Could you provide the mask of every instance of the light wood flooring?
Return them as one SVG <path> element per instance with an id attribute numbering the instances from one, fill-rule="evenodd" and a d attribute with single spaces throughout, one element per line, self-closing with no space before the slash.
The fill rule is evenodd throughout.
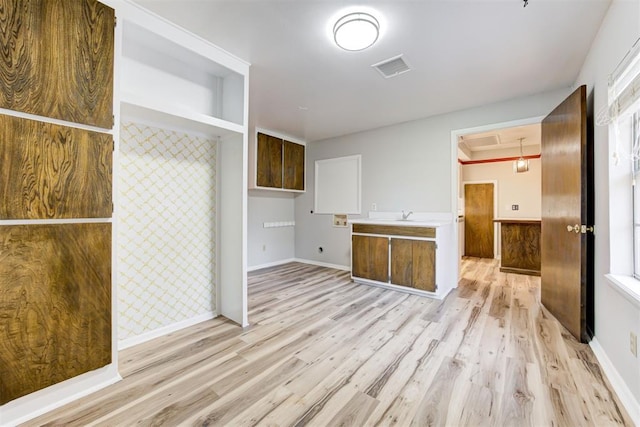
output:
<path id="1" fill-rule="evenodd" d="M 588 346 L 577 342 L 539 304 L 539 277 L 500 273 L 494 260 L 464 259 L 460 286 L 443 301 L 352 283 L 347 272 L 295 263 L 249 274 L 250 327 L 244 330 L 225 319 L 215 319 L 121 352 L 119 369 L 125 380 L 28 423 L 28 425 L 97 425 L 300 426 L 304 425 L 327 426 L 394 425 L 401 426 L 633 426 Z"/>

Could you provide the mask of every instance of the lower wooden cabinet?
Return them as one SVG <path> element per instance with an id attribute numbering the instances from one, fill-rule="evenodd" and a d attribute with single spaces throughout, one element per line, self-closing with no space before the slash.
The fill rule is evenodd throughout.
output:
<path id="1" fill-rule="evenodd" d="M 436 245 L 434 241 L 430 241 L 403 239 L 391 238 L 391 283 L 397 285 L 411 287 L 417 289 L 433 292 L 436 290 L 435 276 L 435 263 Z"/>
<path id="2" fill-rule="evenodd" d="M 83 223 L 70 224 L 0 225 L 0 322 L 0 405 L 17 398 L 111 363 L 111 223 Z"/>
<path id="3" fill-rule="evenodd" d="M 352 238 L 352 274 L 358 277 L 383 282 L 387 282 L 389 278 L 388 262 L 389 256 L 389 239 L 385 237 L 378 237 L 354 235 Z"/>
<path id="4" fill-rule="evenodd" d="M 359 279 L 423 291 L 436 292 L 436 232 L 435 228 L 366 224 L 354 224 L 352 238 L 352 276 L 354 280 Z"/>

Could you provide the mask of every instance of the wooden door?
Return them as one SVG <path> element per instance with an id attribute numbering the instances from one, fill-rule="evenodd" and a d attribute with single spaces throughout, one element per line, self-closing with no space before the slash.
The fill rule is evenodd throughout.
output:
<path id="1" fill-rule="evenodd" d="M 290 142 L 285 140 L 283 143 L 283 188 L 294 190 L 304 190 L 304 183 L 305 149 L 303 145 Z"/>
<path id="2" fill-rule="evenodd" d="M 542 213 L 541 236 L 541 295 L 543 304 L 578 340 L 587 341 L 592 331 L 587 332 L 587 308 L 592 305 L 591 298 L 587 299 L 587 292 L 593 287 L 589 266 L 593 264 L 591 248 L 593 236 L 589 231 L 584 233 L 580 226 L 593 224 L 593 201 L 592 144 L 587 134 L 586 87 L 581 86 L 546 117 L 542 123 Z"/>
<path id="3" fill-rule="evenodd" d="M 485 258 L 494 258 L 494 183 L 484 183 L 482 184 L 465 184 L 465 256 Z"/>
<path id="4" fill-rule="evenodd" d="M 282 139 L 260 133 L 257 134 L 257 185 L 263 187 L 282 188 Z"/>
<path id="5" fill-rule="evenodd" d="M 378 237 L 354 235 L 352 238 L 352 276 L 383 282 L 388 282 L 389 276 L 389 239 L 385 237 Z"/>

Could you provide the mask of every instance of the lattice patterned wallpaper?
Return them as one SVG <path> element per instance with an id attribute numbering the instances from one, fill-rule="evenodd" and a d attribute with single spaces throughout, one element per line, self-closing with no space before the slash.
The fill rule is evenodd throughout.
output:
<path id="1" fill-rule="evenodd" d="M 215 311 L 216 231 L 215 213 L 216 207 L 216 141 L 129 122 L 124 122 L 121 127 L 118 215 L 118 282 L 119 340 L 130 338 L 178 322 Z"/>

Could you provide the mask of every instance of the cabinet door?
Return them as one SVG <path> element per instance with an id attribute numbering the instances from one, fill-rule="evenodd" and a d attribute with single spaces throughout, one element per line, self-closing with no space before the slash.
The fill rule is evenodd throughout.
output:
<path id="1" fill-rule="evenodd" d="M 100 218 L 112 217 L 112 167 L 113 141 L 111 135 L 15 117 L 0 115 L 0 157 L 2 161 L 0 169 L 0 219 Z"/>
<path id="2" fill-rule="evenodd" d="M 421 290 L 435 292 L 435 242 L 431 241 L 427 241 L 391 238 L 391 283 L 397 285 L 411 287 Z"/>
<path id="3" fill-rule="evenodd" d="M 281 139 L 260 133 L 257 134 L 257 185 L 263 187 L 282 188 L 282 163 L 283 145 Z"/>
<path id="4" fill-rule="evenodd" d="M 2 3 L 0 35 L 3 58 L 0 62 L 0 107 L 68 121 L 106 128 L 113 126 L 114 10 L 95 0 L 56 1 L 52 0 L 15 0 Z"/>
<path id="5" fill-rule="evenodd" d="M 435 278 L 436 268 L 436 246 L 434 241 L 413 241 L 412 249 L 413 248 L 412 254 L 413 268 L 412 276 L 414 288 L 427 291 L 435 292 L 436 288 Z"/>
<path id="6" fill-rule="evenodd" d="M 305 147 L 302 145 L 290 142 L 285 140 L 283 143 L 284 159 L 284 183 L 283 188 L 295 190 L 304 190 L 304 177 L 305 155 Z"/>
<path id="7" fill-rule="evenodd" d="M 389 259 L 389 239 L 384 237 L 375 237 L 354 235 L 352 238 L 352 276 L 388 283 L 389 273 L 388 265 Z"/>
<path id="8" fill-rule="evenodd" d="M 412 271 L 413 261 L 413 240 L 392 238 L 391 241 L 391 283 L 393 284 L 411 287 L 413 286 L 413 275 Z"/>
<path id="9" fill-rule="evenodd" d="M 0 227 L 0 313 L 0 405 L 17 398 L 111 363 L 111 223 L 85 223 L 81 224 L 4 225 Z"/>

